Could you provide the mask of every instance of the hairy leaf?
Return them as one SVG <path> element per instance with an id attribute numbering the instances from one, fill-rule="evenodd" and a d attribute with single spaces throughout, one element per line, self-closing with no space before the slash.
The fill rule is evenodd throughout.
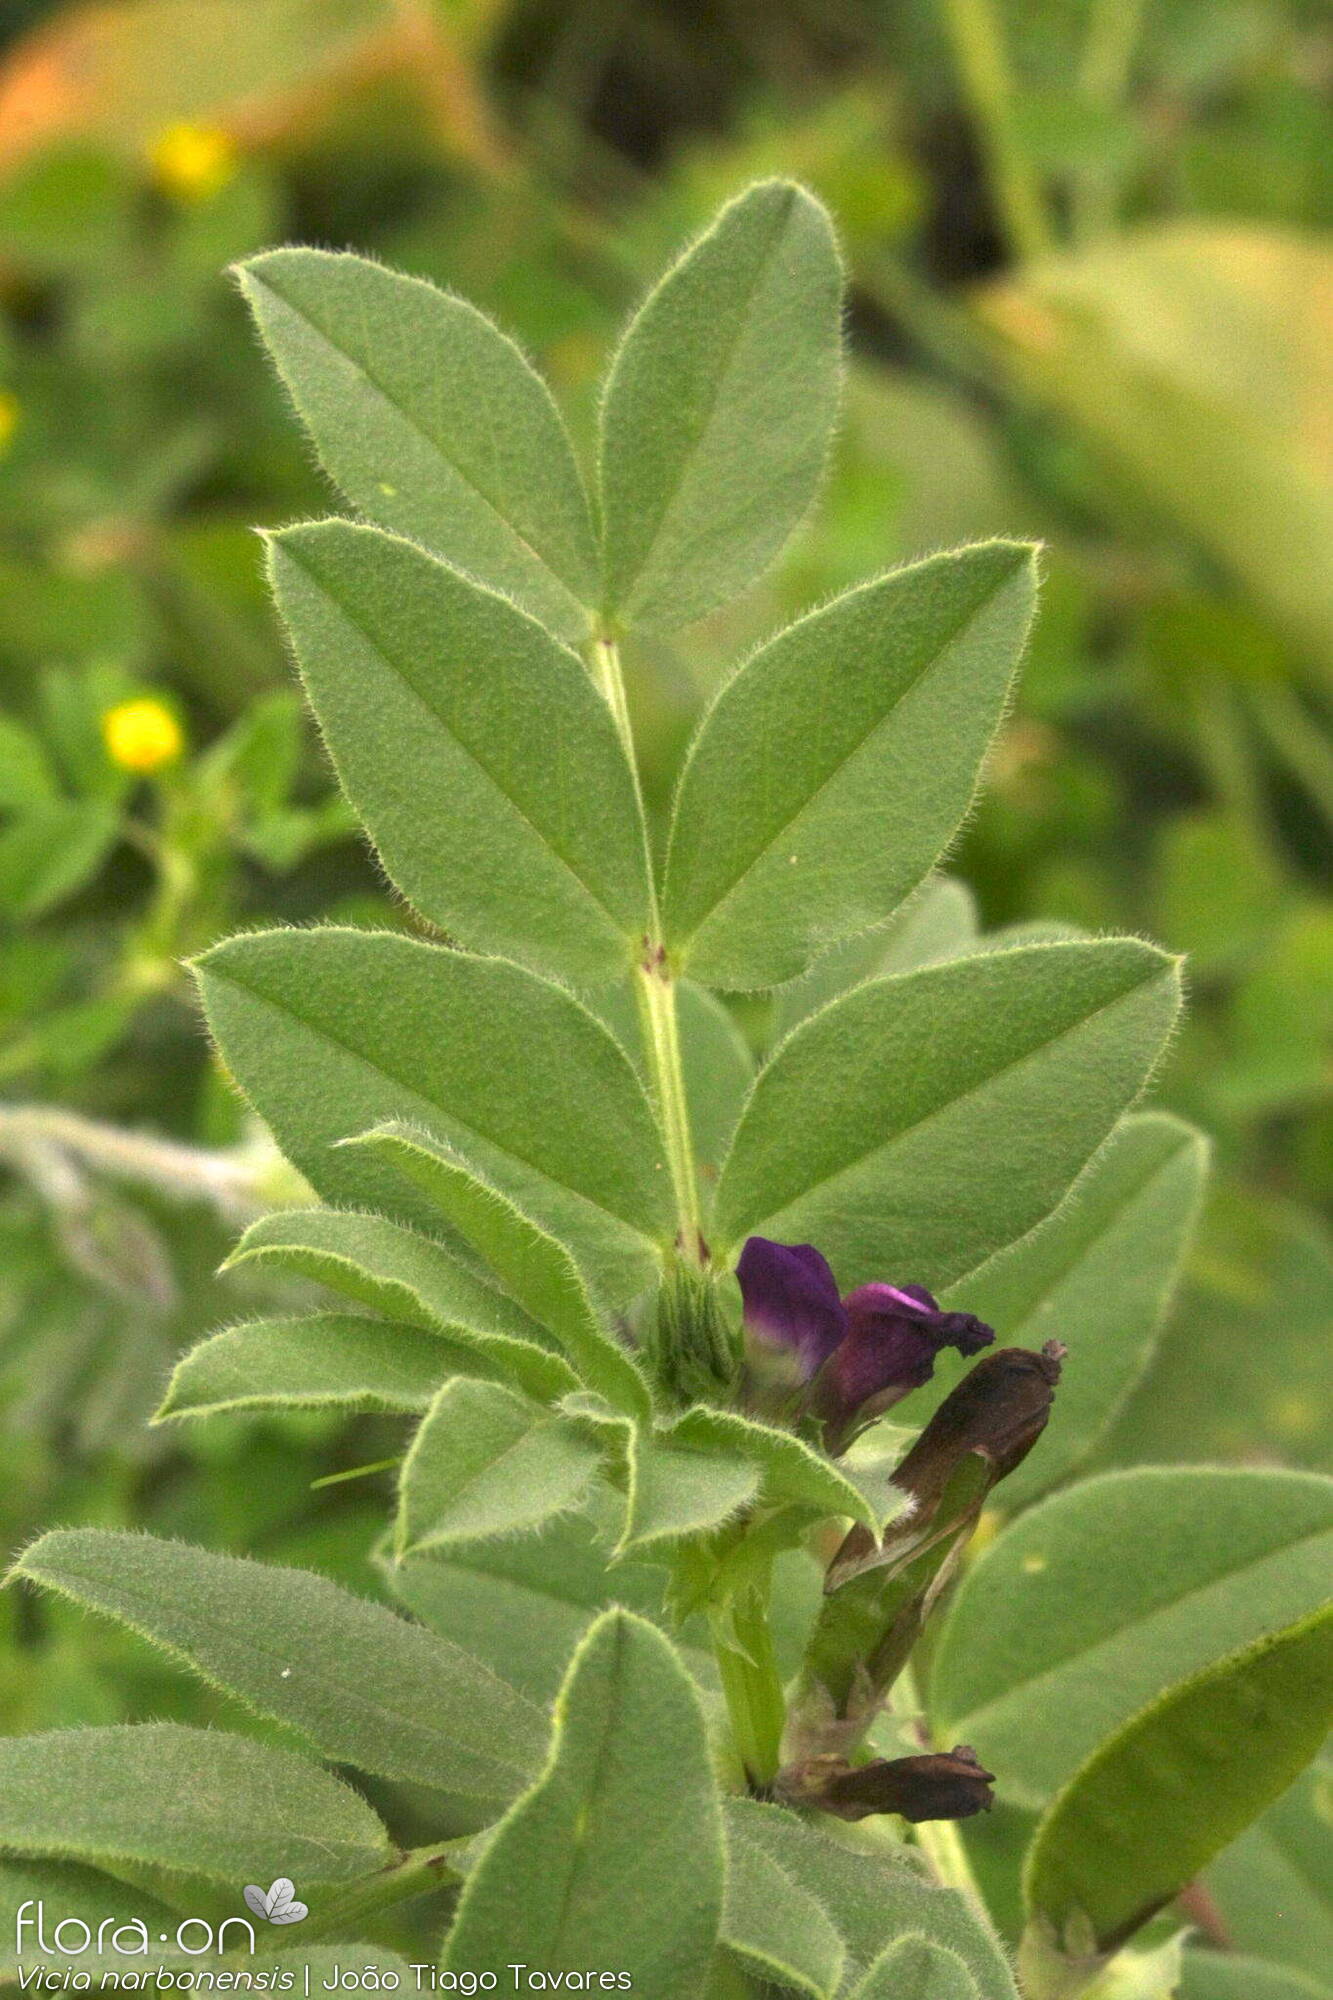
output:
<path id="1" fill-rule="evenodd" d="M 283 1749 L 231 1734 L 164 1723 L 63 1730 L 0 1740 L 0 1851 L 98 1863 L 140 1862 L 189 1871 L 232 1884 L 289 1873 L 298 1882 L 330 1883 L 354 1878 L 388 1864 L 392 1852 L 380 1821 L 357 1794 L 319 1767 Z"/>
<path id="2" fill-rule="evenodd" d="M 409 543 L 342 521 L 286 529 L 271 539 L 271 574 L 278 605 L 292 637 L 302 677 L 345 791 L 371 835 L 391 878 L 425 916 L 465 947 L 507 956 L 580 984 L 606 981 L 624 972 L 650 923 L 646 840 L 631 773 L 608 706 L 580 661 L 525 614 Z"/>
<path id="3" fill-rule="evenodd" d="M 650 1412 L 649 1388 L 629 1354 L 598 1320 L 576 1263 L 564 1246 L 447 1148 L 412 1128 L 390 1124 L 359 1136 L 355 1143 L 384 1159 L 435 1203 L 446 1221 L 485 1262 L 529 1315 L 557 1337 L 587 1385 L 617 1408 L 642 1417 Z"/>
<path id="4" fill-rule="evenodd" d="M 443 1386 L 419 1428 L 401 1471 L 397 1550 L 401 1556 L 534 1527 L 578 1503 L 599 1469 L 600 1452 L 580 1425 L 551 1414 L 529 1400 L 492 1384 L 454 1379 Z"/>
<path id="5" fill-rule="evenodd" d="M 494 1810 L 507 1803 L 541 1763 L 547 1723 L 541 1709 L 463 1649 L 319 1576 L 141 1535 L 90 1529 L 50 1531 L 22 1553 L 14 1573 L 123 1623 L 262 1714 L 293 1726 L 327 1759 L 382 1775 L 429 1784 Z"/>
<path id="6" fill-rule="evenodd" d="M 416 278 L 389 272 L 361 257 L 285 247 L 253 258 L 239 270 L 240 281 L 259 327 L 328 472 L 364 516 L 426 545 L 486 585 L 505 592 L 564 639 L 585 637 L 596 586 L 596 556 L 587 503 L 566 433 L 545 385 L 506 337 L 474 307 Z"/>
<path id="7" fill-rule="evenodd" d="M 332 1313 L 240 1323 L 209 1337 L 188 1352 L 175 1367 L 156 1418 L 160 1421 L 246 1408 L 344 1408 L 350 1410 L 413 1412 L 425 1409 L 442 1381 L 463 1366 L 488 1372 L 492 1366 L 481 1351 L 410 1326 L 359 1316 Z M 558 1360 L 533 1347 L 529 1351 L 538 1363 Z"/>
<path id="8" fill-rule="evenodd" d="M 832 943 L 882 923 L 934 865 L 969 808 L 983 756 L 999 722 L 1032 614 L 1035 586 L 1032 551 L 1024 545 L 998 542 L 928 560 L 862 586 L 812 613 L 760 649 L 723 688 L 702 722 L 680 780 L 665 875 L 664 923 L 667 942 L 695 978 L 738 989 L 776 985 L 802 972 Z"/>
<path id="9" fill-rule="evenodd" d="M 614 1610 L 601 1617 L 580 1646 L 558 1701 L 550 1763 L 534 1788 L 509 1811 L 467 1881 L 444 1952 L 445 1969 L 496 1967 L 517 1962 L 558 1971 L 591 1966 L 622 1971 L 653 2000 L 697 2000 L 719 1931 L 724 1873 L 721 1817 L 698 1696 L 670 1644 L 656 1628 L 626 1611 Z"/>
<path id="10" fill-rule="evenodd" d="M 655 1241 L 670 1241 L 674 1228 L 662 1143 L 641 1083 L 614 1038 L 565 991 L 505 961 L 474 958 L 391 934 L 325 929 L 262 932 L 233 938 L 206 953 L 197 966 L 209 1019 L 230 1068 L 287 1153 L 325 1200 L 373 1208 L 438 1233 L 438 1210 L 372 1154 L 337 1143 L 385 1120 L 406 1120 L 447 1142 L 577 1254 L 596 1285 L 618 1304 L 641 1290 L 656 1270 Z"/>
<path id="11" fill-rule="evenodd" d="M 794 1031 L 761 1074 L 747 1105 L 718 1189 L 715 1223 L 722 1240 L 734 1243 L 751 1234 L 818 1244 L 845 1288 L 888 1277 L 943 1289 L 1048 1215 L 1143 1083 L 1171 1028 L 1180 985 L 1175 964 L 1151 947 L 1129 939 L 1043 946 L 956 961 L 860 987 Z"/>
<path id="12" fill-rule="evenodd" d="M 605 534 L 605 610 L 628 626 L 684 625 L 739 594 L 765 570 L 811 503 L 821 475 L 835 413 L 840 373 L 840 265 L 829 219 L 819 203 L 793 184 L 774 180 L 753 187 L 724 210 L 712 227 L 666 274 L 632 319 L 612 364 L 602 409 L 601 479 Z"/>
<path id="13" fill-rule="evenodd" d="M 965 1576 L 941 1633 L 931 1681 L 930 1706 L 936 1741 L 969 1741 L 1013 1802 L 1033 1806 L 1049 1798 L 1096 1749 L 1159 1692 L 1194 1675 L 1220 1656 L 1282 1629 L 1305 1615 L 1325 1594 L 1333 1550 L 1333 1481 L 1297 1472 L 1202 1469 L 1142 1469 L 1089 1480 L 1031 1510 L 1003 1534 Z"/>
<path id="14" fill-rule="evenodd" d="M 1278 1796 L 1318 1751 L 1333 1723 L 1333 1606 L 1216 1662 L 1162 1695 L 1101 1746 L 1061 1792 L 1038 1828 L 1024 1872 L 1028 1906 L 1063 1936 L 1071 1920 L 1088 1922 L 1100 1949 L 1112 1949 L 1190 1882 L 1203 1866 Z"/>

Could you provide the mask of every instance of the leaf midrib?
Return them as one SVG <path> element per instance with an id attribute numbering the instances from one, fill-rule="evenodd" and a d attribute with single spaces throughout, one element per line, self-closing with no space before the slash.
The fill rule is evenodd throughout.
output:
<path id="1" fill-rule="evenodd" d="M 1042 1056 L 1067 1038 L 1080 1032 L 1105 1014 L 1118 1007 L 1155 979 L 1169 973 L 1169 962 L 1164 960 L 1145 969 L 1145 976 L 1015 1057 L 988 1072 L 982 1080 L 959 1094 L 931 1107 L 924 1115 L 882 1137 L 834 1170 L 807 1184 L 764 1211 L 757 1221 L 770 1221 L 795 1204 L 831 1186 L 841 1178 L 858 1170 L 874 1155 L 888 1151 L 907 1138 L 950 1112 L 1013 1071 Z M 848 996 L 840 996 L 794 1029 L 788 1040 L 806 1030 L 825 1013 L 840 1004 Z M 870 980 L 864 984 L 887 984 L 920 976 L 919 972 L 906 972 L 881 982 Z M 748 1102 L 754 1103 L 765 1073 L 760 1072 Z M 956 1280 L 950 1280 L 947 1289 L 964 1282 L 968 1273 Z M 1062 946 L 1035 946 L 1038 951 L 1060 950 Z M 743 1130 L 744 1110 L 736 1134 Z M 928 974 L 938 968 L 923 968 Z M 719 1194 L 725 1179 L 725 1164 Z M 757 1223 L 747 1225 L 752 1233 Z"/>
<path id="2" fill-rule="evenodd" d="M 430 1117 L 440 1118 L 577 1201 L 582 1202 L 640 1243 L 656 1250 L 657 1240 L 634 1222 L 606 1206 L 604 1202 L 558 1178 L 549 1169 L 526 1158 L 421 1093 L 325 1026 L 309 1020 L 286 1000 L 278 1000 L 237 978 L 234 973 L 225 974 L 205 962 L 204 970 L 216 978 L 224 978 L 255 1001 L 294 1021 L 311 1035 L 330 1044 L 377 1077 L 393 1085 L 426 1111 L 423 1121 L 428 1132 L 433 1129 Z"/>
<path id="3" fill-rule="evenodd" d="M 455 727 L 373 635 L 366 625 L 294 551 L 296 543 L 283 538 L 278 545 L 386 666 L 400 684 L 436 724 L 542 846 L 564 868 L 583 896 L 603 915 L 618 941 L 628 949 L 632 935 L 563 851 L 554 836 L 539 825 L 505 787 L 476 749 L 462 738 Z M 646 904 L 647 879 L 644 873 L 635 886 Z M 639 844 L 646 856 L 646 836 L 639 830 Z M 571 663 L 578 664 L 571 652 Z"/>
<path id="4" fill-rule="evenodd" d="M 737 314 L 735 328 L 727 344 L 723 364 L 717 372 L 700 427 L 681 458 L 672 488 L 664 499 L 636 569 L 619 594 L 628 603 L 647 575 L 706 438 L 710 435 L 717 408 L 733 370 L 737 352 L 746 331 L 753 302 L 768 268 L 774 245 L 785 232 L 797 205 L 790 192 L 757 262 L 754 277 Z M 673 267 L 649 296 L 626 334 L 626 347 L 650 306 L 655 303 L 671 280 L 686 268 L 687 260 Z M 617 371 L 614 366 L 606 400 L 608 409 Z M 604 455 L 608 443 L 604 429 L 601 444 Z"/>
<path id="5" fill-rule="evenodd" d="M 565 597 L 586 618 L 588 609 L 555 569 L 549 559 L 528 539 L 494 498 L 477 481 L 387 387 L 367 362 L 359 360 L 342 347 L 305 306 L 298 305 L 266 277 L 259 276 L 253 268 L 248 274 L 299 319 L 338 357 L 356 370 L 402 422 L 423 443 L 453 472 L 463 485 L 476 496 Z M 521 365 L 528 367 L 516 346 L 514 352 Z M 551 405 L 558 430 L 559 414 Z"/>
<path id="6" fill-rule="evenodd" d="M 705 927 L 717 921 L 726 904 L 743 891 L 747 880 L 796 823 L 815 807 L 825 792 L 880 733 L 891 725 L 900 708 L 945 661 L 972 626 L 1020 570 L 1021 562 L 1017 560 L 980 601 L 970 606 L 896 695 L 890 706 L 882 711 L 790 813 L 762 839 L 681 942 L 684 949 Z M 762 659 L 761 651 L 718 696 L 719 707 L 739 681 Z M 771 643 L 779 646 L 807 620 L 801 620 Z M 697 743 L 702 743 L 709 718 L 701 726 Z M 682 780 L 681 798 L 690 773 L 688 764 Z M 825 614 L 817 610 L 807 616 L 811 622 Z M 867 592 L 878 587 L 874 582 L 859 587 Z M 667 878 L 670 882 L 670 856 L 668 852 Z"/>
<path id="7" fill-rule="evenodd" d="M 474 1499 L 478 1484 L 492 1479 L 496 1472 L 528 1446 L 534 1437 L 543 1432 L 583 1443 L 571 1426 L 562 1425 L 555 1417 L 547 1416 L 528 1424 L 524 1430 L 478 1467 L 468 1472 L 464 1481 L 447 1494 L 445 1503 L 451 1508 Z M 438 1531 L 424 1533 L 406 1544 L 403 1550 L 404 1557 L 429 1549 L 450 1546 L 456 1541 L 477 1540 L 478 1530 L 450 1531 L 443 1534 Z M 440 1414 L 437 1407 L 429 1413 L 414 1445 L 410 1460 L 404 1467 L 404 1494 L 405 1502 L 412 1472 L 419 1469 L 419 1461 L 426 1456 L 430 1425 Z M 588 1445 L 590 1456 L 588 1478 L 592 1478 L 600 1461 L 596 1448 Z M 425 1511 L 418 1500 L 418 1511 Z"/>
<path id="8" fill-rule="evenodd" d="M 977 1708 L 969 1709 L 950 1726 L 970 1725 L 1004 1707 L 1016 1696 L 1068 1671 L 1075 1663 L 1084 1662 L 1130 1635 L 1171 1617 L 1196 1600 L 1275 1559 L 1292 1554 L 1332 1533 L 1333 1524 L 1325 1524 L 1224 1570 L 1168 1601 L 1133 1617 L 1074 1652 L 1067 1653 L 1040 1670 L 1011 1683 L 1000 1696 Z"/>
<path id="9" fill-rule="evenodd" d="M 401 1712 L 363 1693 L 361 1684 L 342 1683 L 320 1674 L 317 1654 L 313 1669 L 309 1657 L 301 1672 L 314 1677 L 333 1698 L 358 1704 L 387 1726 L 406 1725 L 446 1747 L 462 1747 L 467 1755 L 481 1762 L 492 1762 L 501 1770 L 514 1772 L 520 1779 L 529 1775 L 531 1765 L 511 1764 L 501 1754 L 463 1744 L 432 1726 L 427 1716 Z M 210 1674 L 182 1644 L 124 1616 L 123 1622 L 150 1643 L 183 1663 L 190 1671 L 221 1691 L 234 1696 L 257 1715 L 274 1717 L 299 1731 L 322 1754 L 340 1757 L 342 1753 L 324 1753 L 307 1725 L 262 1706 L 253 1697 Z M 483 1662 L 474 1662 L 478 1674 L 519 1708 L 531 1707 L 533 1727 L 539 1732 L 545 1727 L 539 1710 L 518 1691 L 511 1688 Z M 66 1581 L 24 1569 L 35 1580 L 108 1617 L 123 1616 L 100 1602 L 82 1598 Z M 211 1619 L 204 1607 L 195 1601 L 191 1612 L 212 1636 L 220 1631 L 224 1639 L 236 1629 L 228 1621 Z M 284 1664 L 288 1648 L 273 1650 L 261 1644 L 252 1630 L 247 1632 L 247 1642 L 260 1661 Z M 116 1588 L 137 1607 L 150 1606 L 157 1600 L 120 1582 Z M 450 1643 L 429 1634 L 441 1648 Z M 407 1631 L 421 1630 L 399 1620 Z M 417 1775 L 414 1770 L 397 1775 Z"/>

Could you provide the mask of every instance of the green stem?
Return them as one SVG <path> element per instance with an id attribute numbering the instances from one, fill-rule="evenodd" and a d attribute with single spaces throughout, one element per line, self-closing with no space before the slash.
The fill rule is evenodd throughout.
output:
<path id="1" fill-rule="evenodd" d="M 762 1792 L 770 1786 L 781 1764 L 782 1741 L 786 1720 L 786 1702 L 770 1634 L 768 1587 L 750 1584 L 710 1613 L 711 1635 L 735 1747 L 751 1787 Z"/>
<path id="2" fill-rule="evenodd" d="M 303 1925 L 302 1943 L 355 1931 L 364 1918 L 383 1909 L 462 1878 L 452 1862 L 453 1852 L 468 1845 L 474 1836 L 468 1835 L 452 1841 L 436 1842 L 402 1853 L 396 1861 L 373 1875 L 353 1883 L 313 1909 Z M 287 1941 L 280 1933 L 272 1948 L 276 1949 Z"/>
<path id="3" fill-rule="evenodd" d="M 1016 256 L 1025 262 L 1047 254 L 1054 248 L 1038 181 L 1023 147 L 1014 116 L 1015 91 L 1000 28 L 990 0 L 943 0 L 943 9 L 969 103 L 978 128 L 1006 235 Z"/>
<path id="4" fill-rule="evenodd" d="M 661 939 L 661 927 L 649 859 L 649 927 L 633 977 L 635 1000 L 651 1089 L 661 1124 L 677 1213 L 680 1248 L 684 1256 L 703 1265 L 707 1257 L 678 1026 L 675 979 Z M 641 782 L 618 647 L 611 638 L 598 637 L 589 648 L 589 668 L 610 709 L 629 765 L 641 816 L 646 826 Z"/>
<path id="5" fill-rule="evenodd" d="M 662 1128 L 678 1218 L 680 1250 L 686 1258 L 703 1266 L 707 1257 L 683 1069 L 676 1003 L 676 986 L 660 947 L 650 949 L 648 962 L 635 968 L 634 989 L 642 1039 L 649 1066 L 651 1085 Z"/>

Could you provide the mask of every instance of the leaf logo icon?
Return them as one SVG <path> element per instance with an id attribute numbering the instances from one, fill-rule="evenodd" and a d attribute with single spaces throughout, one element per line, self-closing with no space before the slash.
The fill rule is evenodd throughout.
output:
<path id="1" fill-rule="evenodd" d="M 294 1883 L 288 1878 L 278 1877 L 271 1885 L 267 1892 L 256 1885 L 247 1885 L 243 1892 L 245 1903 L 255 1916 L 276 1924 L 290 1924 L 302 1921 L 308 1914 L 308 1905 L 294 1898 Z"/>

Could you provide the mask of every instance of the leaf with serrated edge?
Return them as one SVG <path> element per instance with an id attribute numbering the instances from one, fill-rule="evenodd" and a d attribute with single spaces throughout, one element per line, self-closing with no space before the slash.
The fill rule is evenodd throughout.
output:
<path id="1" fill-rule="evenodd" d="M 196 963 L 207 1014 L 229 1068 L 292 1162 L 329 1203 L 370 1207 L 435 1234 L 439 1230 L 437 1207 L 373 1154 L 337 1142 L 393 1119 L 425 1127 L 573 1249 L 597 1290 L 616 1306 L 635 1296 L 658 1272 L 658 1244 L 673 1240 L 675 1225 L 661 1137 L 641 1081 L 611 1034 L 565 990 L 503 960 L 475 958 L 393 934 L 333 928 L 243 934 L 213 948 Z"/>
<path id="2" fill-rule="evenodd" d="M 315 1282 L 389 1318 L 447 1333 L 457 1327 L 539 1341 L 547 1338 L 535 1320 L 497 1286 L 468 1267 L 440 1242 L 379 1215 L 353 1209 L 280 1209 L 253 1222 L 220 1268 L 225 1272 L 250 1264 L 274 1268 Z"/>
<path id="3" fill-rule="evenodd" d="M 733 1245 L 750 1234 L 818 1244 L 846 1289 L 885 1277 L 942 1290 L 1049 1214 L 1141 1087 L 1163 1047 L 1179 1004 L 1179 968 L 1151 946 L 1128 939 L 1043 946 L 956 961 L 860 986 L 797 1028 L 759 1075 L 722 1174 L 716 1201 L 716 1233 Z"/>
<path id="4" fill-rule="evenodd" d="M 1099 1748 L 1057 1797 L 1038 1828 L 1024 1869 L 1027 1906 L 1062 1936 L 1071 1919 L 1087 1920 L 1101 1950 L 1113 1949 L 1191 1881 L 1201 1868 L 1278 1796 L 1318 1752 L 1333 1723 L 1333 1605 L 1212 1664 L 1184 1684 L 1170 1688 Z M 1311 1576 L 1309 1596 L 1318 1595 L 1319 1577 Z"/>
<path id="5" fill-rule="evenodd" d="M 600 452 L 607 613 L 627 625 L 671 627 L 687 624 L 738 595 L 764 572 L 807 510 L 820 480 L 835 416 L 841 371 L 839 316 L 842 275 L 830 222 L 820 203 L 789 181 L 755 185 L 724 209 L 707 233 L 685 252 L 638 308 L 613 359 L 603 398 Z"/>
<path id="6" fill-rule="evenodd" d="M 979 1988 L 958 1954 L 921 1936 L 910 1936 L 896 1941 L 874 1964 L 848 2000 L 981 2000 Z"/>
<path id="7" fill-rule="evenodd" d="M 686 1671 L 663 1634 L 635 1615 L 615 1609 L 603 1615 L 583 1640 L 558 1698 L 550 1762 L 534 1788 L 503 1818 L 464 1887 L 442 1961 L 446 1971 L 524 1963 L 556 1972 L 591 1966 L 623 1972 L 652 2000 L 698 2000 L 716 1941 L 722 1906 L 724 1863 L 722 1827 L 702 1711 Z"/>
<path id="8" fill-rule="evenodd" d="M 670 1435 L 642 1427 L 628 1437 L 629 1483 L 623 1533 L 615 1554 L 625 1555 L 717 1526 L 735 1517 L 758 1493 L 761 1475 L 757 1461 L 736 1454 L 683 1449 L 670 1443 Z"/>
<path id="9" fill-rule="evenodd" d="M 598 565 L 587 503 L 567 435 L 546 386 L 511 341 L 474 307 L 418 278 L 388 271 L 359 256 L 285 247 L 264 253 L 240 267 L 239 279 L 260 331 L 327 470 L 364 517 L 424 544 L 494 589 L 504 591 L 564 639 L 579 642 L 588 633 Z"/>
<path id="10" fill-rule="evenodd" d="M 214 1334 L 193 1348 L 177 1363 L 155 1420 L 161 1421 L 245 1408 L 329 1408 L 410 1413 L 426 1409 L 444 1378 L 458 1374 L 515 1381 L 529 1393 L 554 1400 L 575 1384 L 563 1359 L 533 1344 L 498 1335 L 461 1340 L 384 1320 L 331 1313 L 243 1323 Z"/>
<path id="11" fill-rule="evenodd" d="M 633 778 L 609 708 L 580 660 L 521 610 L 412 545 L 373 528 L 331 521 L 284 529 L 269 539 L 271 582 L 309 697 L 344 790 L 371 836 L 390 877 L 423 915 L 462 946 L 506 956 L 578 985 L 610 980 L 627 971 L 650 924 L 647 843 Z"/>
<path id="12" fill-rule="evenodd" d="M 633 1360 L 598 1320 L 577 1265 L 565 1247 L 447 1147 L 420 1131 L 399 1125 L 385 1125 L 348 1141 L 381 1156 L 432 1199 L 448 1222 L 489 1266 L 522 1307 L 557 1337 L 588 1386 L 606 1397 L 616 1408 L 647 1418 L 651 1407 L 648 1386 Z"/>
<path id="13" fill-rule="evenodd" d="M 233 1885 L 289 1872 L 304 1884 L 348 1881 L 387 1865 L 393 1854 L 379 1819 L 356 1793 L 316 1765 L 283 1749 L 224 1732 L 164 1722 L 70 1729 L 0 1740 L 0 1850 L 99 1863 L 140 1862 L 185 1870 Z"/>
<path id="14" fill-rule="evenodd" d="M 755 1843 L 733 1838 L 728 1843 L 728 1868 L 721 1934 L 722 1944 L 756 1977 L 813 1996 L 813 2000 L 827 2000 L 840 1990 L 847 1957 L 842 1938 L 820 1902 L 783 1869 L 778 1860 Z"/>
<path id="15" fill-rule="evenodd" d="M 50 1531 L 21 1554 L 12 1573 L 125 1624 L 257 1712 L 298 1729 L 323 1757 L 383 1776 L 418 1781 L 498 1808 L 511 1799 L 541 1762 L 547 1728 L 542 1710 L 461 1648 L 320 1576 L 141 1535 L 95 1529 Z"/>
<path id="16" fill-rule="evenodd" d="M 874 1853 L 849 1845 L 787 1811 L 746 1799 L 729 1799 L 725 1806 L 729 1849 L 734 1854 L 740 1843 L 759 1846 L 802 1890 L 815 1897 L 842 1938 L 848 1956 L 843 1991 L 864 1975 L 887 1947 L 905 1934 L 920 1934 L 956 1953 L 978 1985 L 982 2000 L 1018 2000 L 1004 1953 L 982 1914 L 957 1891 L 934 1886 L 897 1853 Z"/>
<path id="17" fill-rule="evenodd" d="M 665 873 L 663 919 L 667 945 L 697 979 L 733 989 L 778 985 L 801 973 L 831 944 L 882 923 L 936 863 L 969 808 L 986 751 L 998 727 L 1031 619 L 1035 596 L 1034 556 L 1028 545 L 996 542 L 937 557 L 863 585 L 803 618 L 760 649 L 724 686 L 702 720 L 679 782 Z"/>
<path id="18" fill-rule="evenodd" d="M 947 1615 L 934 1660 L 928 1697 L 935 1740 L 971 1742 L 1012 1803 L 1043 1805 L 1097 1747 L 1164 1688 L 1185 1680 L 1221 1656 L 1288 1625 L 1307 1613 L 1333 1560 L 1333 1479 L 1280 1470 L 1146 1468 L 1089 1479 L 1033 1508 L 1003 1533 L 967 1572 Z"/>
<path id="19" fill-rule="evenodd" d="M 602 1455 L 583 1428 L 493 1384 L 456 1380 L 444 1384 L 419 1428 L 401 1470 L 397 1542 L 399 1557 L 532 1528 L 578 1504 L 599 1470 Z"/>
<path id="20" fill-rule="evenodd" d="M 752 1458 L 762 1471 L 761 1498 L 771 1503 L 791 1503 L 815 1509 L 820 1513 L 859 1520 L 876 1535 L 907 1503 L 907 1496 L 885 1484 L 877 1488 L 874 1497 L 856 1481 L 852 1468 L 827 1460 L 797 1436 L 755 1422 L 735 1412 L 699 1406 L 686 1412 L 665 1436 L 682 1447 Z"/>

